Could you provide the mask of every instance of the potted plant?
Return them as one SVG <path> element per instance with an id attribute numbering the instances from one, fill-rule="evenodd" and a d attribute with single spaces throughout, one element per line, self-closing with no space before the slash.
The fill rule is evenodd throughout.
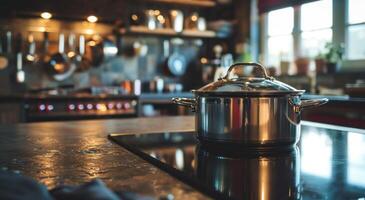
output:
<path id="1" fill-rule="evenodd" d="M 315 58 L 315 60 L 314 58 L 315 64 L 316 74 L 323 74 L 327 73 L 327 68 L 325 56 L 323 53 L 319 53 Z"/>
<path id="2" fill-rule="evenodd" d="M 327 72 L 329 73 L 333 73 L 337 72 L 341 61 L 342 61 L 342 57 L 344 52 L 344 49 L 343 44 L 337 45 L 339 44 L 327 43 L 325 46 L 326 51 L 325 56 L 327 68 Z"/>
<path id="3" fill-rule="evenodd" d="M 307 75 L 309 70 L 309 66 L 310 62 L 309 58 L 305 57 L 300 57 L 296 59 L 295 62 L 297 69 L 297 74 L 300 75 Z"/>

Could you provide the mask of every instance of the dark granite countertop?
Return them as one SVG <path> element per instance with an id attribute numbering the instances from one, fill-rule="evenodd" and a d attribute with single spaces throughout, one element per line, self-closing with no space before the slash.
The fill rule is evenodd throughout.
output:
<path id="1" fill-rule="evenodd" d="M 100 178 L 111 188 L 115 190 L 125 190 L 158 197 L 162 195 L 173 194 L 176 199 L 203 199 L 207 197 L 185 184 L 172 177 L 107 139 L 107 134 L 115 132 L 137 133 L 146 132 L 175 131 L 193 130 L 193 117 L 169 117 L 167 118 L 141 118 L 117 120 L 98 120 L 63 122 L 55 122 L 9 125 L 0 125 L 0 167 L 6 167 L 12 170 L 18 170 L 23 174 L 34 178 L 51 188 L 63 183 L 68 184 L 79 184 L 95 178 Z"/>
<path id="2" fill-rule="evenodd" d="M 109 133 L 150 133 L 180 131 L 194 131 L 194 117 L 180 117 L 141 118 L 114 120 L 100 120 L 38 123 L 10 125 L 0 125 L 0 167 L 6 167 L 12 170 L 18 170 L 25 175 L 32 177 L 52 188 L 60 184 L 79 184 L 99 177 L 113 190 L 124 190 L 157 197 L 173 194 L 176 199 L 204 199 L 208 197 L 150 164 L 118 145 L 106 139 Z M 360 198 L 365 184 L 364 161 L 365 130 L 346 128 L 330 125 L 303 122 L 304 126 L 302 139 L 299 146 L 306 144 L 306 149 L 301 148 L 301 155 L 302 171 L 306 172 L 302 177 L 300 183 L 301 187 L 305 188 L 304 199 L 337 199 L 335 194 L 340 194 L 339 199 L 346 197 Z M 334 191 L 330 196 L 324 195 L 330 191 Z M 346 193 L 340 192 L 346 189 Z"/>

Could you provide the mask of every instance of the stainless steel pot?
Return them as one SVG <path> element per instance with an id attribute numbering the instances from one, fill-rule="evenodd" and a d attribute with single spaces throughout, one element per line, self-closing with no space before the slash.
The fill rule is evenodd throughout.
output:
<path id="1" fill-rule="evenodd" d="M 228 70 L 226 76 L 197 90 L 193 90 L 195 97 L 194 99 L 180 98 L 173 98 L 173 102 L 177 104 L 189 107 L 195 112 L 196 120 L 196 129 L 199 139 L 204 142 L 223 143 L 234 143 L 250 147 L 269 147 L 287 145 L 292 145 L 298 142 L 300 134 L 300 115 L 302 110 L 305 109 L 318 106 L 328 102 L 327 98 L 312 100 L 301 100 L 300 97 L 304 92 L 304 90 L 298 90 L 267 75 L 265 68 L 259 64 L 255 63 L 238 63 L 231 66 Z M 250 72 L 251 74 L 246 75 L 242 72 Z M 245 68 L 249 66 L 253 68 Z"/>

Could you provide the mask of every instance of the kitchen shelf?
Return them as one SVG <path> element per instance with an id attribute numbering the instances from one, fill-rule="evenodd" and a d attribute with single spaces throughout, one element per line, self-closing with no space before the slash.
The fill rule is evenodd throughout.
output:
<path id="1" fill-rule="evenodd" d="M 208 30 L 204 31 L 192 30 L 183 30 L 183 31 L 179 33 L 170 28 L 163 28 L 152 30 L 151 30 L 144 26 L 132 26 L 128 28 L 130 29 L 120 29 L 120 33 L 123 35 L 146 35 L 155 36 L 176 37 L 197 38 L 224 38 L 217 35 L 216 32 Z"/>
<path id="2" fill-rule="evenodd" d="M 180 5 L 192 6 L 201 7 L 212 7 L 216 6 L 216 2 L 211 0 L 138 0 L 141 1 L 151 3 L 161 3 L 165 4 Z"/>

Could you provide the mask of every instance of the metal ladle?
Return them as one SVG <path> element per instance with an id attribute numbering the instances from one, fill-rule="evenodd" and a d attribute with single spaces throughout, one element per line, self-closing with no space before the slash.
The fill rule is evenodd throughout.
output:
<path id="1" fill-rule="evenodd" d="M 60 33 L 59 36 L 58 52 L 52 55 L 51 58 L 48 63 L 49 67 L 49 69 L 53 78 L 58 81 L 62 81 L 66 79 L 71 76 L 76 69 L 76 65 L 73 63 L 69 62 L 69 61 L 68 57 L 64 54 L 64 44 L 65 38 L 64 34 Z"/>

